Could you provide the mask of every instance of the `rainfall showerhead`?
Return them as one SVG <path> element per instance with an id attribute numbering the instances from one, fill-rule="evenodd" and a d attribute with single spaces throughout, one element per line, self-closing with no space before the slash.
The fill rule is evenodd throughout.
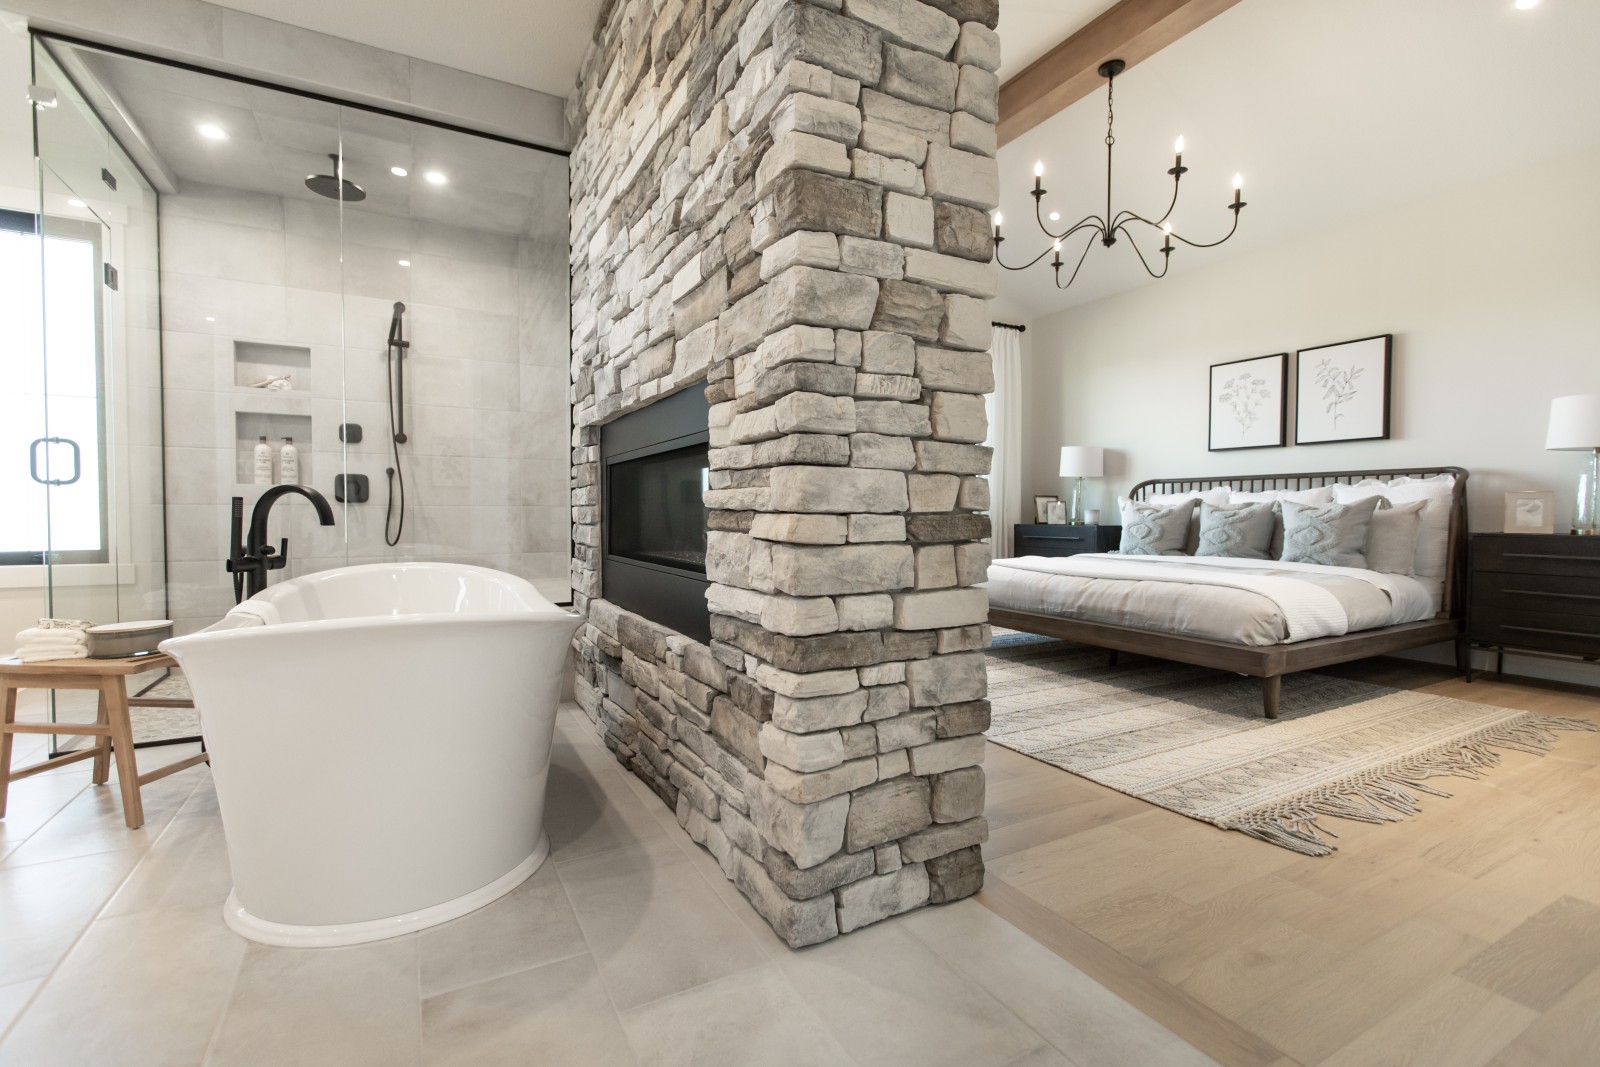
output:
<path id="1" fill-rule="evenodd" d="M 343 177 L 341 159 L 336 153 L 328 155 L 333 164 L 334 174 L 314 174 L 306 176 L 305 185 L 313 192 L 330 199 L 348 202 L 359 202 L 367 197 L 363 188 Z"/>

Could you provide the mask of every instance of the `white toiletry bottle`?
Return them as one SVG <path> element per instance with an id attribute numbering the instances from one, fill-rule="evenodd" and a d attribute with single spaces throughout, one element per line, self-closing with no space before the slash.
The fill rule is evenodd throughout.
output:
<path id="1" fill-rule="evenodd" d="M 273 481 L 273 451 L 265 435 L 259 435 L 257 444 L 254 449 L 254 484 L 261 485 L 271 485 Z"/>
<path id="2" fill-rule="evenodd" d="M 298 450 L 293 443 L 293 437 L 284 437 L 280 455 L 279 484 L 298 484 L 299 480 L 298 455 Z"/>

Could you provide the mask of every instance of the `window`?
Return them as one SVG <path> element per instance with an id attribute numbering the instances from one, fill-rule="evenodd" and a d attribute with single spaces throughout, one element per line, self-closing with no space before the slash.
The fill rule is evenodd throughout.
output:
<path id="1" fill-rule="evenodd" d="M 53 563 L 103 562 L 107 557 L 106 501 L 103 477 L 104 432 L 99 229 L 97 225 L 46 217 L 42 236 L 34 214 L 0 210 L 0 565 L 36 564 Z"/>

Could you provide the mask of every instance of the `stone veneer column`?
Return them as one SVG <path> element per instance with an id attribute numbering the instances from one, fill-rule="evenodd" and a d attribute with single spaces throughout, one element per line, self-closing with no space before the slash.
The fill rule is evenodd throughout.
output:
<path id="1" fill-rule="evenodd" d="M 996 289 L 988 211 L 996 206 L 997 0 L 615 0 L 603 14 L 568 115 L 580 137 L 572 158 L 574 591 L 590 619 L 579 635 L 579 700 L 618 757 L 656 791 L 780 935 L 793 946 L 816 943 L 906 910 L 971 895 L 983 880 L 986 601 L 981 589 L 990 557 L 984 396 L 993 387 L 988 300 Z M 598 444 L 601 424 L 705 378 L 711 411 L 709 575 L 713 641 L 707 648 L 600 599 Z"/>

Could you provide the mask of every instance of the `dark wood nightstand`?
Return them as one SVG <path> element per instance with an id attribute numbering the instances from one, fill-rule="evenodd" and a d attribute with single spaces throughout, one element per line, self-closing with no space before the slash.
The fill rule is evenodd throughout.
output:
<path id="1" fill-rule="evenodd" d="M 1108 552 L 1116 549 L 1120 545 L 1121 527 L 1095 524 L 1070 525 L 1062 524 L 1015 524 L 1014 529 L 1014 555 L 1021 556 L 1063 557 L 1083 553 Z"/>
<path id="2" fill-rule="evenodd" d="M 1502 671 L 1505 652 L 1591 661 L 1600 660 L 1600 536 L 1482 533 L 1470 537 L 1470 580 L 1467 609 L 1467 635 L 1472 645 L 1496 650 Z"/>

